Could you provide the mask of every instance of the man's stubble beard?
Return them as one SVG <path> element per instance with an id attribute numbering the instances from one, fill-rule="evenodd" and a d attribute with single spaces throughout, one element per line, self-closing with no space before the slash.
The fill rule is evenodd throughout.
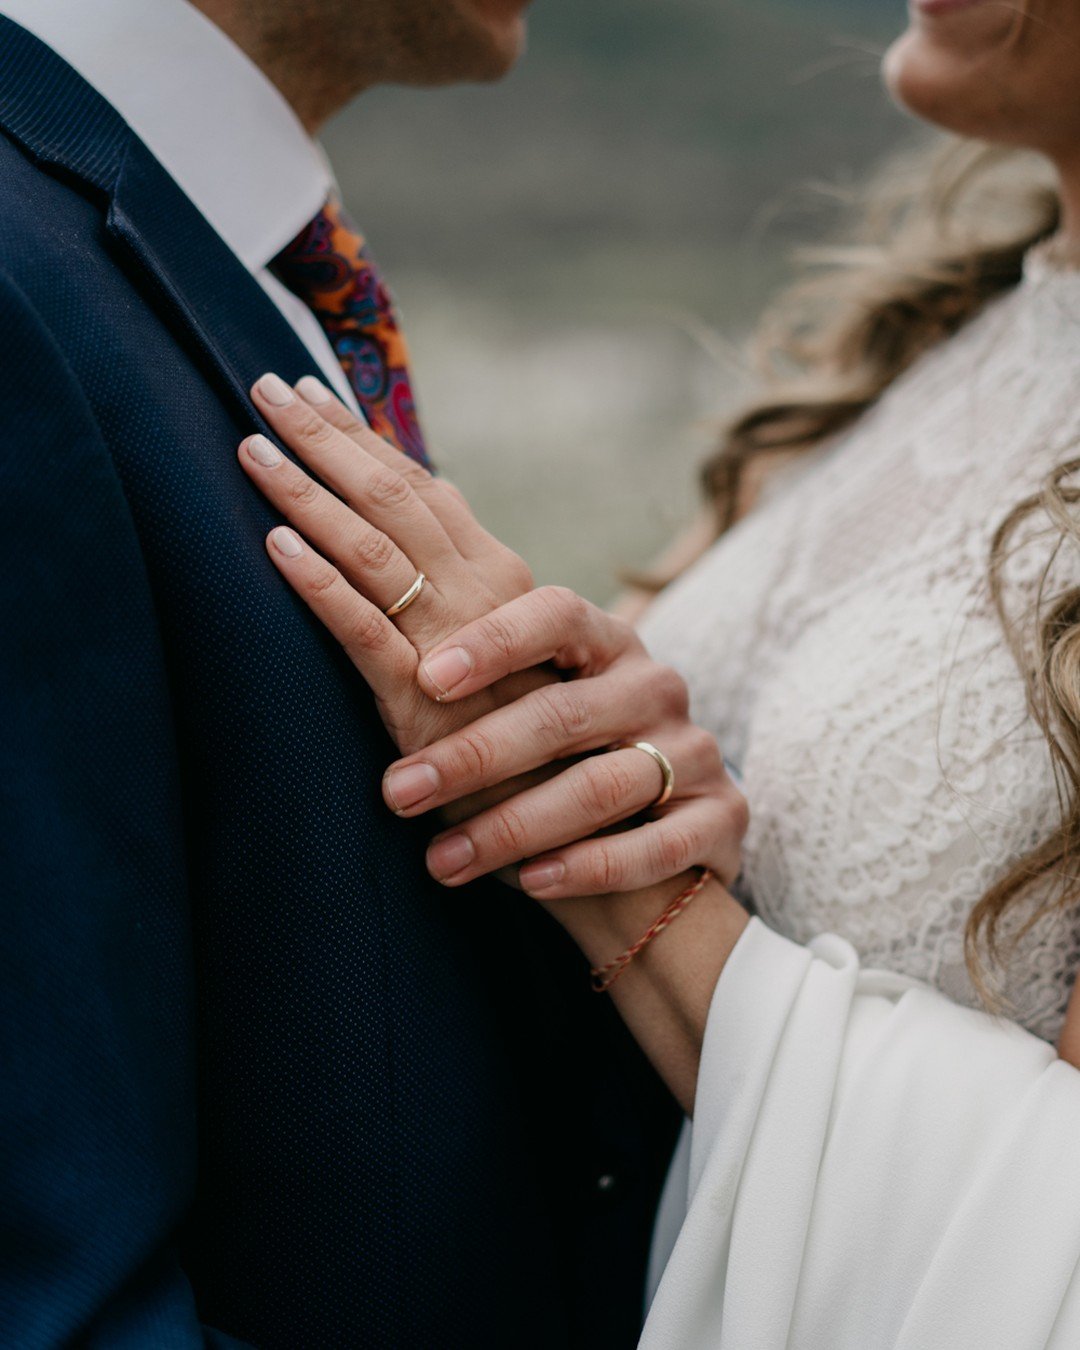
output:
<path id="1" fill-rule="evenodd" d="M 519 54 L 521 30 L 488 25 L 455 0 L 192 0 L 195 6 L 233 38 L 279 87 L 312 132 L 363 90 L 382 84 L 428 86 L 496 80 L 508 72 Z"/>

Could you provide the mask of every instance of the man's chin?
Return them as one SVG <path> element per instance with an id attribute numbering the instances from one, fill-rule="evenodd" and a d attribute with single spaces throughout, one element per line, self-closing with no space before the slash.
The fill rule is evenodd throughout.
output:
<path id="1" fill-rule="evenodd" d="M 458 84 L 492 84 L 508 75 L 524 54 L 528 33 L 525 15 L 521 15 L 516 19 L 508 20 L 497 27 L 486 26 L 482 33 L 473 35 L 459 45 L 456 59 L 443 59 L 435 69 L 428 70 L 427 75 L 409 84 L 445 85 Z"/>
<path id="2" fill-rule="evenodd" d="M 406 47 L 409 58 L 404 67 L 388 72 L 387 81 L 418 86 L 444 86 L 460 83 L 489 83 L 502 79 L 511 71 L 526 51 L 528 25 L 524 5 L 505 6 L 501 13 L 478 12 L 473 0 L 452 4 L 447 0 L 437 0 L 442 7 L 438 22 L 419 34 L 416 28 L 409 32 Z"/>

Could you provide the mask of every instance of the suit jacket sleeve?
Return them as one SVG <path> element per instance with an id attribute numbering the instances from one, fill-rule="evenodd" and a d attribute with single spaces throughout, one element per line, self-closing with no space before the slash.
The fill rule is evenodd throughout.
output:
<path id="1" fill-rule="evenodd" d="M 163 653 L 139 540 L 97 420 L 52 336 L 14 282 L 0 273 L 0 675 L 0 1344 L 31 1350 L 77 1343 L 103 1350 L 241 1346 L 239 1341 L 199 1324 L 193 1293 L 171 1248 L 193 1192 L 195 1156 L 194 1030 L 188 905 L 177 768 Z"/>

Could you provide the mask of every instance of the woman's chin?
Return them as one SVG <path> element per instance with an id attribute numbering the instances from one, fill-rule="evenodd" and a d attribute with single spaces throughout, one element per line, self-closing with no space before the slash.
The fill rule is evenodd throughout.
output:
<path id="1" fill-rule="evenodd" d="M 986 106 L 985 71 L 980 79 L 979 60 L 963 56 L 935 41 L 919 28 L 913 27 L 900 36 L 887 51 L 882 68 L 884 84 L 895 103 L 918 118 L 954 133 L 988 139 L 994 139 L 993 110 Z"/>

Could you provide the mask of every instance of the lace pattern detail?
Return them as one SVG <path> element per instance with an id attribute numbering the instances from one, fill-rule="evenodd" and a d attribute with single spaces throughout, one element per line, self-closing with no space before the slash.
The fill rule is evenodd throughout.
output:
<path id="1" fill-rule="evenodd" d="M 691 686 L 695 714 L 742 772 L 753 818 L 746 843 L 745 882 L 764 921 L 798 942 L 830 930 L 850 939 L 866 965 L 897 970 L 930 982 L 961 1003 L 979 1006 L 964 964 L 963 931 L 973 905 L 1010 864 L 1046 836 L 1058 818 L 1058 801 L 1047 744 L 1026 708 L 1024 686 L 990 598 L 987 571 L 992 534 L 1010 509 L 1080 442 L 1080 273 L 1057 273 L 1040 259 L 1017 288 L 906 374 L 852 431 L 800 469 L 655 602 L 641 629 L 650 649 L 679 667 Z M 999 988 L 1018 1022 L 1049 1040 L 1057 1037 L 1080 956 L 1080 914 L 1058 912 L 1038 924 L 1019 944 Z M 1013 614 L 1030 607 L 1052 544 L 1036 523 L 1007 572 L 1007 597 Z M 1056 581 L 1080 583 L 1080 559 L 1064 550 L 1055 564 Z"/>

